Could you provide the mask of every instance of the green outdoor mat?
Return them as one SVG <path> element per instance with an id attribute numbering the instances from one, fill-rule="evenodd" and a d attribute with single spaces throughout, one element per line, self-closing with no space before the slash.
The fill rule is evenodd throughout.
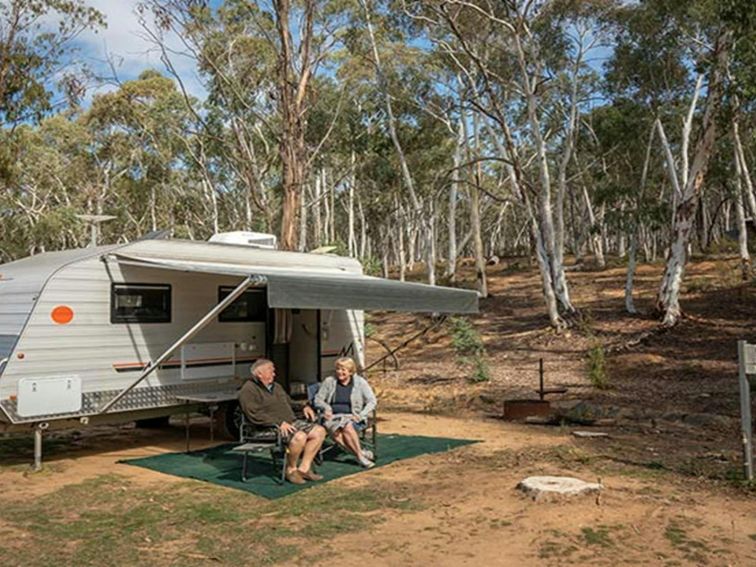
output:
<path id="1" fill-rule="evenodd" d="M 225 444 L 207 449 L 185 453 L 172 453 L 143 458 L 124 460 L 120 462 L 182 477 L 191 478 L 242 490 L 270 499 L 279 498 L 306 488 L 320 485 L 327 481 L 363 471 L 352 455 L 336 450 L 326 453 L 324 463 L 316 469 L 326 478 L 322 481 L 308 483 L 304 485 L 278 484 L 275 479 L 275 473 L 269 454 L 259 455 L 250 453 L 248 465 L 248 481 L 241 481 L 242 455 L 230 451 L 236 444 Z M 442 452 L 477 442 L 473 440 L 401 435 L 378 435 L 378 458 L 376 466 L 380 466 L 419 455 Z"/>

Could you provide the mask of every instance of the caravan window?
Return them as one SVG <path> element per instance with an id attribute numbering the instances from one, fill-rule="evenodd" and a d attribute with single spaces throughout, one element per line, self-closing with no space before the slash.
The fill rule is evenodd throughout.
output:
<path id="1" fill-rule="evenodd" d="M 219 316 L 219 322 L 265 322 L 267 306 L 266 293 L 264 289 L 252 289 L 247 290 L 228 307 L 221 312 Z M 230 286 L 219 286 L 218 301 L 220 302 L 232 292 L 234 288 Z"/>
<path id="2" fill-rule="evenodd" d="M 111 323 L 171 323 L 171 286 L 167 284 L 112 284 L 111 303 Z"/>

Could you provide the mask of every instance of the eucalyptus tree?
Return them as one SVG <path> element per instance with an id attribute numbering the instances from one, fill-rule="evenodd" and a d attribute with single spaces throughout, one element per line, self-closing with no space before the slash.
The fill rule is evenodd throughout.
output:
<path id="1" fill-rule="evenodd" d="M 586 52 L 595 46 L 588 29 L 595 15 L 611 8 L 611 2 L 469 2 L 458 0 L 440 2 L 426 0 L 404 3 L 406 13 L 419 25 L 423 25 L 438 48 L 457 68 L 470 93 L 469 101 L 477 112 L 486 117 L 485 126 L 499 150 L 498 160 L 503 160 L 512 190 L 531 221 L 531 234 L 535 242 L 547 308 L 552 325 L 560 327 L 566 324 L 557 307 L 568 313 L 574 312 L 564 271 L 562 212 L 567 185 L 567 169 L 571 161 L 581 105 L 585 104 Z"/>
<path id="2" fill-rule="evenodd" d="M 121 84 L 117 90 L 95 97 L 90 108 L 82 115 L 94 138 L 103 137 L 101 145 L 115 144 L 117 149 L 112 156 L 119 164 L 116 169 L 125 180 L 117 192 L 117 198 L 111 201 L 112 211 L 123 217 L 122 230 L 127 234 L 137 236 L 145 232 L 163 227 L 174 230 L 181 224 L 185 225 L 189 222 L 202 226 L 208 218 L 216 221 L 205 231 L 209 235 L 217 227 L 219 214 L 217 201 L 202 191 L 202 175 L 198 172 L 190 153 L 196 144 L 196 123 L 174 81 L 152 69 L 142 73 L 137 79 Z M 190 195 L 194 210 L 190 219 L 185 218 L 186 209 L 178 207 Z M 108 163 L 102 167 L 106 171 L 112 166 Z"/>
<path id="3" fill-rule="evenodd" d="M 300 198 L 308 178 L 313 149 L 306 142 L 309 116 L 317 93 L 312 90 L 313 81 L 324 69 L 343 32 L 343 5 L 322 0 L 275 0 L 253 3 L 237 0 L 230 0 L 217 6 L 202 2 L 188 3 L 177 0 L 148 0 L 142 13 L 152 12 L 156 28 L 145 25 L 145 30 L 161 48 L 164 59 L 172 69 L 170 50 L 166 46 L 165 31 L 172 31 L 184 42 L 185 52 L 196 59 L 208 85 L 218 97 L 215 102 L 229 105 L 225 109 L 243 110 L 240 119 L 253 115 L 255 124 L 232 123 L 236 137 L 245 136 L 238 141 L 240 153 L 254 164 L 253 141 L 256 127 L 265 127 L 263 144 L 275 144 L 278 149 L 281 221 L 280 227 L 281 247 L 296 250 L 299 231 Z M 244 172 L 252 184 L 258 182 L 259 172 Z M 268 104 L 274 111 L 273 115 L 257 111 Z M 261 196 L 256 205 L 266 207 Z M 241 167 L 241 160 L 236 159 L 236 168 Z"/>
<path id="4" fill-rule="evenodd" d="M 102 14 L 81 0 L 8 0 L 0 3 L 0 126 L 7 126 L 40 118 L 52 109 L 52 95 L 57 80 L 72 94 L 81 94 L 80 78 L 73 74 L 67 56 L 73 49 L 73 41 L 83 30 L 101 28 L 105 23 Z"/>
<path id="5" fill-rule="evenodd" d="M 31 126 L 59 106 L 54 97 L 55 91 L 72 100 L 81 97 L 84 88 L 80 74 L 70 61 L 76 36 L 85 29 L 98 29 L 104 25 L 103 15 L 80 0 L 8 0 L 0 4 L 0 232 L 3 244 L 0 248 L 0 255 L 7 260 L 20 254 L 59 245 L 71 236 L 68 232 L 57 242 L 43 227 L 49 222 L 50 228 L 68 225 L 57 221 L 67 216 L 66 209 L 56 208 L 48 190 L 41 187 L 44 183 L 25 183 L 19 177 L 25 170 L 19 165 L 35 152 L 35 159 L 27 163 L 40 175 L 46 159 L 56 164 L 55 153 L 38 146 L 40 139 Z"/>
<path id="6" fill-rule="evenodd" d="M 39 126 L 22 125 L 17 128 L 14 136 L 6 142 L 16 158 L 12 168 L 7 174 L 12 181 L 0 194 L 0 208 L 3 218 L 0 224 L 0 254 L 5 262 L 16 257 L 43 251 L 83 245 L 84 232 L 74 215 L 82 210 L 82 193 L 78 190 L 80 181 L 90 174 L 89 165 L 83 157 L 83 150 L 88 136 L 81 123 L 71 120 L 67 116 L 57 115 L 43 120 Z"/>
<path id="7" fill-rule="evenodd" d="M 664 274 L 657 297 L 657 306 L 665 326 L 673 326 L 679 319 L 681 314 L 679 295 L 697 210 L 709 162 L 714 152 L 718 134 L 717 127 L 725 89 L 726 75 L 732 50 L 743 37 L 742 28 L 752 24 L 753 3 L 739 0 L 730 0 L 714 5 L 704 1 L 679 4 L 651 1 L 625 7 L 631 22 L 636 19 L 642 32 L 626 51 L 631 54 L 648 54 L 643 60 L 669 61 L 681 79 L 678 83 L 691 85 L 691 101 L 683 122 L 680 156 L 679 174 L 660 121 L 656 121 L 660 140 L 666 156 L 668 173 L 673 190 L 673 216 L 671 228 L 671 240 Z M 706 80 L 706 96 L 691 159 L 687 154 L 700 91 Z M 650 45 L 663 45 L 666 51 L 649 53 Z M 661 81 L 670 73 L 662 73 L 660 77 L 651 78 L 650 83 Z M 645 74 L 653 73 L 653 64 L 643 67 Z M 689 71 L 692 66 L 698 78 L 694 80 Z M 626 44 L 622 43 L 618 53 L 622 53 Z M 662 57 L 662 53 L 670 53 L 671 57 Z M 679 98 L 672 93 L 673 102 Z M 661 92 L 670 93 L 665 87 Z"/>
<path id="8" fill-rule="evenodd" d="M 663 185 L 663 160 L 658 152 L 654 152 L 655 119 L 646 106 L 630 98 L 615 98 L 611 103 L 597 108 L 585 116 L 583 128 L 589 130 L 589 134 L 582 136 L 579 151 L 594 166 L 581 168 L 577 175 L 595 188 L 595 203 L 607 212 L 602 222 L 614 229 L 618 238 L 626 235 L 629 241 L 627 274 L 625 289 L 625 301 L 627 312 L 636 313 L 633 297 L 633 285 L 638 247 L 649 249 L 649 238 L 666 226 L 672 206 L 667 202 L 656 198 L 657 188 Z M 592 223 L 587 227 L 591 237 L 600 239 L 601 229 Z M 587 210 L 592 203 L 586 202 Z"/>

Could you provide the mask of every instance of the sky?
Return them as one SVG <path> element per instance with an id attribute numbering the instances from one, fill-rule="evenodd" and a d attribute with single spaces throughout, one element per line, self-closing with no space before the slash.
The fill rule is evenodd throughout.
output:
<path id="1" fill-rule="evenodd" d="M 95 84 L 87 91 L 86 103 L 96 94 L 116 89 L 116 82 L 111 80 L 115 72 L 117 79 L 122 82 L 136 78 L 145 69 L 156 69 L 167 74 L 167 70 L 160 59 L 160 52 L 148 38 L 137 12 L 138 0 L 87 0 L 87 5 L 97 9 L 105 16 L 107 27 L 95 31 L 87 30 L 79 35 L 74 45 L 77 51 L 75 61 L 84 64 L 98 76 L 107 79 L 103 84 Z M 202 99 L 206 96 L 198 76 L 194 60 L 186 56 L 173 54 L 171 60 L 190 94 Z M 168 45 L 173 51 L 184 52 L 181 40 L 174 33 L 166 37 Z M 151 24 L 151 14 L 145 14 L 146 21 Z"/>

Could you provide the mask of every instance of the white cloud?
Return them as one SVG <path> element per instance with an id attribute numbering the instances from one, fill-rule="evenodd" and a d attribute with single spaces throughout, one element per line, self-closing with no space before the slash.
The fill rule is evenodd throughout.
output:
<path id="1" fill-rule="evenodd" d="M 99 76 L 106 78 L 113 77 L 113 70 L 120 81 L 133 79 L 146 69 L 156 69 L 167 74 L 167 70 L 160 57 L 160 50 L 149 38 L 142 24 L 137 10 L 138 0 L 88 0 L 87 4 L 98 10 L 105 16 L 107 27 L 96 31 L 86 30 L 77 39 L 79 58 Z M 182 42 L 174 33 L 168 33 L 165 38 L 167 46 L 170 50 L 172 63 L 189 93 L 199 98 L 205 98 L 206 94 L 198 77 L 195 61 L 186 55 Z M 93 92 L 106 92 L 113 87 L 103 83 L 96 87 Z M 145 14 L 143 19 L 152 27 L 151 14 Z"/>

